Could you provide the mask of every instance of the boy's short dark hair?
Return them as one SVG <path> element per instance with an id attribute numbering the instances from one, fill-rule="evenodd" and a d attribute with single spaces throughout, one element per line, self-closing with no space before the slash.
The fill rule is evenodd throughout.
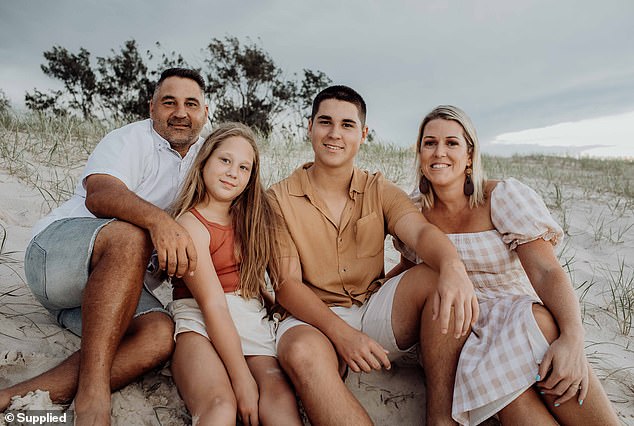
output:
<path id="1" fill-rule="evenodd" d="M 313 121 L 319 109 L 321 102 L 328 99 L 333 99 L 353 103 L 357 108 L 360 120 L 362 125 L 365 125 L 367 111 L 365 102 L 361 95 L 350 87 L 342 85 L 337 85 L 328 87 L 317 94 L 313 101 L 311 115 L 311 119 Z"/>
<path id="2" fill-rule="evenodd" d="M 175 77 L 186 78 L 195 81 L 198 85 L 203 93 L 205 92 L 206 86 L 204 79 L 200 73 L 196 69 L 180 68 L 176 67 L 167 69 L 162 72 L 158 81 L 155 87 L 155 94 L 158 89 L 164 80 L 170 77 Z"/>

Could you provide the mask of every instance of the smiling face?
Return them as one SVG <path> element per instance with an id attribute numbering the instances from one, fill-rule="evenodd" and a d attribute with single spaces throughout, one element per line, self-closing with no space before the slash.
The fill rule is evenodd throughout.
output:
<path id="1" fill-rule="evenodd" d="M 357 107 L 352 103 L 335 99 L 326 99 L 321 102 L 314 118 L 309 121 L 308 130 L 315 156 L 315 165 L 333 168 L 353 166 L 354 158 L 367 135 L 367 127 L 362 124 Z"/>
<path id="2" fill-rule="evenodd" d="M 240 195 L 248 185 L 252 172 L 255 155 L 254 151 L 250 143 L 245 138 L 238 136 L 234 136 L 224 139 L 209 157 L 206 162 L 203 169 L 203 178 L 205 185 L 207 196 L 209 202 L 217 202 L 230 203 Z"/>
<path id="3" fill-rule="evenodd" d="M 465 180 L 465 169 L 471 165 L 471 159 L 469 146 L 465 138 L 462 126 L 456 121 L 437 118 L 428 122 L 423 130 L 419 154 L 420 165 L 422 172 L 435 188 L 454 186 L 459 186 L 461 191 Z"/>
<path id="4" fill-rule="evenodd" d="M 174 76 L 165 79 L 156 92 L 150 104 L 150 116 L 153 122 L 154 130 L 171 144 L 172 148 L 184 156 L 189 148 L 198 138 L 207 117 L 207 109 L 201 88 L 194 80 Z"/>

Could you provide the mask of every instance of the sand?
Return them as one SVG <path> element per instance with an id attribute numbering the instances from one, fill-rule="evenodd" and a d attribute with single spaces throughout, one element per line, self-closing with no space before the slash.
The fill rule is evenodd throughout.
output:
<path id="1" fill-rule="evenodd" d="M 634 425 L 634 328 L 624 335 L 610 310 L 609 271 L 616 271 L 621 260 L 625 261 L 625 274 L 633 274 L 632 265 L 634 258 L 634 230 L 626 227 L 634 222 L 632 209 L 615 214 L 606 211 L 612 201 L 608 198 L 583 199 L 584 194 L 569 194 L 575 201 L 566 218 L 571 236 L 563 249 L 562 259 L 567 260 L 576 284 L 593 283 L 587 292 L 577 289 L 582 301 L 584 324 L 586 328 L 586 352 L 624 424 Z M 0 264 L 0 387 L 5 387 L 51 368 L 79 347 L 79 339 L 68 331 L 62 330 L 32 296 L 25 284 L 22 265 L 23 253 L 30 236 L 30 228 L 49 208 L 38 191 L 0 169 L 0 225 L 7 231 Z M 425 391 L 417 361 L 412 358 L 396 364 L 391 372 L 350 375 L 346 382 L 368 410 L 377 425 L 423 425 Z M 171 380 L 168 366 L 143 376 L 136 382 L 113 394 L 112 403 L 112 421 L 114 425 L 188 425 L 191 420 Z M 46 392 L 39 391 L 13 400 L 11 408 L 23 410 L 36 409 L 63 409 L 67 407 L 52 404 Z M 597 222 L 609 215 L 609 229 L 613 229 L 611 241 L 608 234 L 597 236 Z M 397 255 L 388 240 L 386 260 L 388 267 L 397 261 Z M 169 289 L 161 288 L 162 297 L 169 295 Z M 618 230 L 627 230 L 617 239 Z M 0 415 L 0 425 L 5 421 Z"/>

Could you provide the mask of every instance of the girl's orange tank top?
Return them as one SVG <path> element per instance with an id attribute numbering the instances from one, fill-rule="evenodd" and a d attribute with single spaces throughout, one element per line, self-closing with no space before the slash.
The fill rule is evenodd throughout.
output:
<path id="1" fill-rule="evenodd" d="M 210 242 L 209 249 L 214 268 L 225 293 L 233 293 L 239 287 L 239 265 L 235 259 L 234 246 L 234 228 L 230 225 L 221 225 L 207 220 L 194 208 L 189 211 L 205 226 L 210 236 Z M 172 279 L 173 291 L 173 300 L 193 297 L 189 290 L 181 279 Z"/>

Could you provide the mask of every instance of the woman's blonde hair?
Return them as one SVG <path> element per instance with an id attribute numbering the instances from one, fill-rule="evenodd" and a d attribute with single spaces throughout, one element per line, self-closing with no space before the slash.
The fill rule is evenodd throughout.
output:
<path id="1" fill-rule="evenodd" d="M 275 253 L 277 247 L 274 243 L 274 234 L 276 227 L 276 217 L 265 192 L 260 177 L 260 159 L 256 141 L 257 137 L 249 127 L 241 123 L 229 122 L 221 124 L 207 137 L 187 174 L 181 190 L 170 210 L 172 215 L 176 219 L 206 200 L 207 194 L 203 177 L 203 170 L 208 159 L 229 137 L 240 137 L 249 142 L 254 152 L 254 157 L 249 180 L 244 190 L 232 203 L 230 209 L 235 236 L 235 255 L 239 265 L 240 275 L 239 292 L 245 298 L 259 298 L 266 289 L 265 278 L 265 270 L 270 267 L 269 273 L 272 284 L 277 282 L 277 257 Z"/>
<path id="2" fill-rule="evenodd" d="M 439 119 L 452 120 L 460 124 L 463 130 L 463 135 L 467 143 L 467 149 L 472 161 L 471 167 L 472 171 L 471 177 L 474 188 L 473 194 L 469 196 L 469 204 L 471 208 L 478 206 L 484 201 L 484 185 L 486 178 L 482 165 L 479 143 L 474 125 L 471 120 L 464 111 L 457 107 L 449 105 L 440 105 L 435 108 L 425 116 L 420 125 L 416 145 L 416 154 L 417 182 L 420 182 L 423 176 L 420 165 L 420 153 L 422 146 L 422 140 L 425 127 L 429 122 L 435 119 Z M 430 190 L 426 193 L 422 194 L 422 209 L 428 209 L 433 208 L 434 204 L 434 192 L 433 187 L 430 182 Z"/>

